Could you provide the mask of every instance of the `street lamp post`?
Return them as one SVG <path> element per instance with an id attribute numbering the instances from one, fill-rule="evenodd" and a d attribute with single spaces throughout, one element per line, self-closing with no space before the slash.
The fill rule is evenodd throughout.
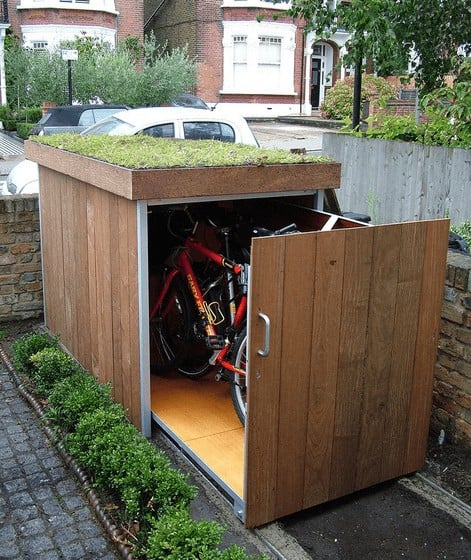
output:
<path id="1" fill-rule="evenodd" d="M 72 60 L 78 60 L 78 50 L 74 49 L 64 49 L 61 51 L 62 59 L 67 60 L 68 70 L 68 104 L 72 106 Z"/>

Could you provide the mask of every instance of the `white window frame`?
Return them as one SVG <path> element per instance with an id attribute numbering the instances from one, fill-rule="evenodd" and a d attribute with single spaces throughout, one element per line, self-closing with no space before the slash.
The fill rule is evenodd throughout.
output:
<path id="1" fill-rule="evenodd" d="M 72 41 L 84 33 L 88 36 L 94 37 L 103 42 L 109 43 L 112 47 L 116 47 L 116 39 L 117 37 L 116 30 L 102 27 L 94 26 L 60 25 L 21 25 L 21 33 L 23 46 L 29 48 L 33 48 L 34 43 L 41 42 L 48 42 L 48 50 L 52 51 L 60 46 L 63 41 Z"/>
<path id="2" fill-rule="evenodd" d="M 275 4 L 274 4 L 269 0 L 222 0 L 222 8 L 233 7 L 248 7 L 263 8 L 277 10 L 286 10 L 291 5 L 291 1 L 285 1 Z"/>
<path id="3" fill-rule="evenodd" d="M 69 10 L 71 9 L 78 10 L 99 11 L 116 14 L 118 13 L 116 9 L 114 0 L 20 0 L 17 9 L 19 10 L 45 8 L 49 8 Z"/>
<path id="4" fill-rule="evenodd" d="M 224 32 L 223 37 L 223 82 L 222 93 L 278 95 L 294 95 L 294 57 L 296 25 L 283 23 L 248 21 L 223 21 Z M 269 37 L 280 41 L 281 45 L 279 69 L 279 79 L 274 83 L 267 83 L 260 75 L 259 69 L 260 57 L 260 37 Z M 247 74 L 245 80 L 234 80 L 234 37 L 247 37 Z"/>

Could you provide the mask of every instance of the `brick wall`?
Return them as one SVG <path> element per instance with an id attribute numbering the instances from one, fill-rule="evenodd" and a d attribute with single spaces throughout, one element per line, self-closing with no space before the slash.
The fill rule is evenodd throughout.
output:
<path id="1" fill-rule="evenodd" d="M 438 361 L 436 370 L 432 417 L 432 430 L 438 434 L 441 429 L 445 430 L 446 437 L 471 449 L 471 255 L 466 255 L 456 252 L 449 251 L 447 265 L 446 283 L 442 313 L 441 333 L 439 343 Z"/>
<path id="2" fill-rule="evenodd" d="M 144 0 L 135 0 L 131 2 L 130 0 L 115 0 L 115 5 L 116 9 L 119 13 L 117 27 L 118 37 L 118 42 L 120 42 L 129 36 L 136 37 L 141 41 L 143 40 L 144 12 Z"/>
<path id="3" fill-rule="evenodd" d="M 0 197 L 0 321 L 38 317 L 42 315 L 43 307 L 41 272 L 41 264 L 38 196 L 16 196 Z"/>

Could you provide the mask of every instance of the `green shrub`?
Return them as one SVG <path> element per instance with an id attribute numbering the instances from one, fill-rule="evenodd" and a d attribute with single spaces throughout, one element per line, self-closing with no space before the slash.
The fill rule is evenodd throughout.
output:
<path id="1" fill-rule="evenodd" d="M 39 107 L 30 107 L 25 109 L 24 110 L 24 120 L 29 123 L 36 123 L 41 119 L 42 115 L 42 109 Z"/>
<path id="2" fill-rule="evenodd" d="M 4 130 L 9 131 L 16 131 L 17 124 L 17 120 L 15 119 L 10 118 L 2 121 Z"/>
<path id="3" fill-rule="evenodd" d="M 23 139 L 27 139 L 32 128 L 33 124 L 34 123 L 27 123 L 20 122 L 16 123 L 16 130 L 19 137 Z"/>
<path id="4" fill-rule="evenodd" d="M 61 429 L 66 432 L 73 432 L 77 423 L 83 414 L 94 411 L 98 409 L 106 409 L 113 406 L 117 407 L 120 405 L 115 405 L 111 397 L 111 388 L 110 384 L 99 384 L 97 380 L 90 374 L 83 372 L 79 372 L 65 378 L 54 385 L 49 395 L 49 407 L 45 416 Z M 124 411 L 122 411 L 122 416 L 124 420 Z"/>
<path id="5" fill-rule="evenodd" d="M 322 117 L 330 119 L 344 120 L 352 117 L 353 101 L 354 77 L 349 77 L 342 81 L 337 81 L 335 85 L 329 90 L 321 106 Z M 385 79 L 368 74 L 363 76 L 361 91 L 361 100 L 362 102 L 375 100 L 380 106 L 384 106 L 388 100 L 396 96 L 396 90 Z"/>
<path id="6" fill-rule="evenodd" d="M 191 519 L 186 509 L 180 508 L 174 508 L 165 515 L 158 519 L 152 520 L 147 543 L 143 551 L 144 557 L 149 560 L 250 560 L 245 551 L 238 546 L 234 545 L 224 550 L 217 548 L 221 543 L 224 527 L 216 522 L 208 521 L 198 521 Z"/>
<path id="7" fill-rule="evenodd" d="M 133 425 L 121 422 L 114 411 L 110 415 L 114 421 L 106 426 L 104 422 L 106 415 L 102 411 L 95 413 L 85 413 L 79 421 L 75 432 L 67 437 L 67 448 L 80 464 L 85 467 L 98 485 L 114 492 L 124 504 L 125 514 L 128 520 L 150 517 L 163 513 L 167 509 L 178 504 L 186 506 L 196 495 L 196 489 L 188 484 L 184 475 L 172 468 L 169 459 L 144 438 Z"/>
<path id="8" fill-rule="evenodd" d="M 31 357 L 40 351 L 46 348 L 57 348 L 59 339 L 58 336 L 51 337 L 47 332 L 35 332 L 27 333 L 16 340 L 12 345 L 13 356 L 12 357 L 12 363 L 18 373 L 31 377 L 34 370 L 34 365 L 31 361 Z"/>
<path id="9" fill-rule="evenodd" d="M 463 223 L 457 226 L 452 224 L 450 230 L 462 237 L 467 244 L 468 247 L 471 251 L 471 220 L 468 220 Z"/>
<path id="10" fill-rule="evenodd" d="M 48 397 L 51 391 L 56 384 L 63 379 L 79 373 L 83 374 L 83 370 L 73 357 L 57 347 L 43 349 L 31 356 L 30 360 L 34 366 L 32 375 L 32 379 L 35 385 L 35 392 L 41 396 Z"/>
<path id="11" fill-rule="evenodd" d="M 3 121 L 8 118 L 11 112 L 11 109 L 7 106 L 9 105 L 0 105 L 0 121 Z"/>
<path id="12" fill-rule="evenodd" d="M 365 134 L 366 137 L 392 140 L 417 141 L 423 136 L 423 126 L 416 124 L 415 115 L 410 114 L 405 116 L 387 115 L 376 115 L 368 120 L 369 126 Z M 362 136 L 361 132 L 357 135 Z"/>
<path id="13" fill-rule="evenodd" d="M 186 560 L 207 558 L 206 553 L 213 551 L 220 544 L 224 528 L 215 522 L 207 521 L 196 521 L 191 519 L 187 511 L 181 508 L 174 508 L 167 514 L 158 519 L 152 521 L 151 528 L 144 556 L 149 560 Z"/>

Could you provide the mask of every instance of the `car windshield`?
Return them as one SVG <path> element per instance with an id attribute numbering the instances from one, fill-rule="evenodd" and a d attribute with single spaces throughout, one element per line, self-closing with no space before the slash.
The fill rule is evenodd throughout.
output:
<path id="1" fill-rule="evenodd" d="M 121 120 L 114 116 L 112 116 L 103 120 L 96 124 L 86 129 L 82 134 L 85 135 L 107 134 L 112 135 L 124 135 L 131 134 L 134 129 L 134 126 Z"/>

